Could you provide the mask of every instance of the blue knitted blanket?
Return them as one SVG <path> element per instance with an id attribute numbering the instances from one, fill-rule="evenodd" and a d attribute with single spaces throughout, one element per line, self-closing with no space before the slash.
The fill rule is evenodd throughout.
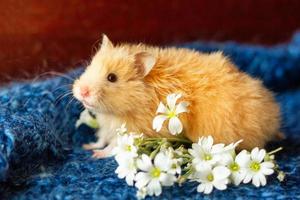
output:
<path id="1" fill-rule="evenodd" d="M 113 158 L 94 160 L 90 157 L 91 153 L 82 149 L 82 144 L 94 139 L 93 130 L 83 126 L 76 130 L 74 125 L 82 109 L 80 103 L 68 96 L 64 96 L 69 90 L 74 78 L 83 72 L 81 68 L 68 73 L 65 77 L 54 77 L 42 80 L 23 83 L 13 83 L 0 89 L 0 199 L 54 199 L 58 200 L 65 199 L 135 199 L 135 189 L 126 185 L 125 181 L 118 179 L 114 172 L 116 167 L 116 163 Z M 300 33 L 294 35 L 290 43 L 270 47 L 236 44 L 238 43 L 216 43 L 198 42 L 181 45 L 181 46 L 207 52 L 222 50 L 228 56 L 243 70 L 255 77 L 262 79 L 265 85 L 276 93 L 278 102 L 280 103 L 283 117 L 282 130 L 287 137 L 284 141 L 269 144 L 268 149 L 283 146 L 284 150 L 277 155 L 277 159 L 282 170 L 287 173 L 286 181 L 280 183 L 274 175 L 268 179 L 269 183 L 265 187 L 257 188 L 251 185 L 244 185 L 237 187 L 231 186 L 227 191 L 214 191 L 210 196 L 197 193 L 195 183 L 188 183 L 181 187 L 177 186 L 165 189 L 160 199 L 242 199 L 246 196 L 250 199 L 291 199 L 300 198 L 299 186 L 300 182 Z"/>

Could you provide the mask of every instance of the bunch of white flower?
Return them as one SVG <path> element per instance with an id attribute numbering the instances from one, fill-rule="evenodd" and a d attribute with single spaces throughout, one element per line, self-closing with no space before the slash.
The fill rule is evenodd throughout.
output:
<path id="1" fill-rule="evenodd" d="M 227 145 L 223 144 L 214 144 L 212 136 L 201 137 L 197 143 L 193 143 L 183 138 L 147 138 L 140 135 L 128 132 L 124 123 L 117 131 L 119 136 L 117 142 L 117 146 L 114 150 L 115 158 L 118 164 L 116 171 L 119 178 L 125 179 L 128 185 L 134 186 L 138 189 L 137 194 L 137 198 L 142 199 L 148 196 L 159 196 L 162 192 L 162 186 L 171 186 L 177 183 L 181 184 L 188 180 L 198 182 L 197 192 L 208 194 L 212 192 L 214 188 L 221 190 L 225 190 L 230 183 L 237 185 L 250 182 L 257 187 L 266 185 L 266 176 L 273 174 L 276 169 L 279 173 L 278 179 L 282 181 L 284 177 L 284 173 L 277 170 L 273 154 L 282 149 L 280 148 L 268 153 L 263 149 L 255 148 L 250 152 L 243 150 L 237 154 L 235 149 L 241 141 Z M 178 134 L 182 132 L 182 125 L 179 119 L 179 114 L 187 111 L 188 102 L 181 102 L 176 107 L 176 101 L 182 96 L 179 94 L 172 94 L 167 97 L 168 106 L 165 106 L 160 102 L 157 112 L 161 114 L 154 118 L 153 123 L 153 129 L 159 132 L 165 120 L 169 119 L 168 129 L 172 135 Z"/>
<path id="2" fill-rule="evenodd" d="M 257 187 L 266 185 L 266 180 L 265 176 L 273 174 L 275 165 L 272 160 L 266 160 L 266 156 L 268 155 L 264 149 L 255 148 L 250 152 L 244 150 L 236 155 L 235 148 L 240 141 L 237 143 L 226 146 L 223 144 L 213 144 L 213 138 L 210 136 L 200 138 L 198 143 L 192 144 L 192 148 L 188 150 L 192 158 L 192 162 L 193 174 L 188 178 L 200 183 L 197 189 L 198 192 L 202 192 L 208 194 L 212 192 L 213 188 L 220 190 L 224 190 L 227 188 L 227 184 L 232 183 L 238 186 L 241 182 L 248 183 L 252 180 L 252 184 Z"/>
<path id="3" fill-rule="evenodd" d="M 178 179 L 178 177 L 181 173 L 181 159 L 177 157 L 178 152 L 176 152 L 166 140 L 154 140 L 150 138 L 144 138 L 141 136 L 137 136 L 131 133 L 124 132 L 124 125 L 122 125 L 123 134 L 118 136 L 117 147 L 114 148 L 113 152 L 118 165 L 116 172 L 121 179 L 125 178 L 128 185 L 134 185 L 138 188 L 137 197 L 143 198 L 147 195 L 160 195 L 162 191 L 162 186 L 172 186 Z M 154 145 L 158 147 L 154 151 L 150 151 Z"/>

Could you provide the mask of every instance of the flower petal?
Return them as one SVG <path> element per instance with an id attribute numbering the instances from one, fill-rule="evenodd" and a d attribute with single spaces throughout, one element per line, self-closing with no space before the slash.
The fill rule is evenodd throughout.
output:
<path id="1" fill-rule="evenodd" d="M 261 172 L 265 175 L 270 175 L 274 173 L 274 168 L 273 170 L 274 164 L 270 162 L 263 162 L 265 163 L 261 163 Z"/>
<path id="2" fill-rule="evenodd" d="M 152 126 L 155 131 L 158 132 L 161 130 L 163 123 L 167 118 L 167 116 L 163 115 L 159 115 L 157 116 L 153 119 L 153 123 Z"/>
<path id="3" fill-rule="evenodd" d="M 214 187 L 218 189 L 219 190 L 225 190 L 227 187 L 228 180 L 225 179 L 224 181 L 224 179 L 220 181 L 216 181 L 213 183 Z"/>
<path id="4" fill-rule="evenodd" d="M 184 112 L 188 112 L 187 106 L 190 104 L 187 102 L 181 102 L 176 106 L 175 111 L 175 113 L 176 115 Z"/>
<path id="5" fill-rule="evenodd" d="M 145 188 L 141 188 L 138 190 L 136 195 L 138 200 L 144 199 L 146 196 L 148 192 L 146 188 L 144 187 Z"/>
<path id="6" fill-rule="evenodd" d="M 170 174 L 163 173 L 163 175 L 162 173 L 159 179 L 163 186 L 169 186 L 174 185 L 172 184 L 176 181 L 176 177 L 174 175 Z"/>
<path id="7" fill-rule="evenodd" d="M 234 184 L 234 185 L 238 186 L 242 181 L 244 178 L 246 174 L 245 173 L 241 173 L 237 172 L 236 173 L 232 173 L 231 177 L 232 181 Z"/>
<path id="8" fill-rule="evenodd" d="M 176 102 L 181 96 L 181 94 L 177 94 L 173 93 L 174 94 L 171 94 L 167 96 L 167 104 L 170 110 L 173 110 L 171 111 L 175 110 L 175 106 Z"/>
<path id="9" fill-rule="evenodd" d="M 213 187 L 212 183 L 206 183 L 206 188 L 205 186 L 204 194 L 210 194 L 212 192 L 213 188 Z"/>
<path id="10" fill-rule="evenodd" d="M 233 157 L 230 153 L 222 153 L 224 154 L 220 154 L 213 156 L 219 161 L 217 162 L 221 165 L 227 165 L 227 166 L 234 162 Z"/>
<path id="11" fill-rule="evenodd" d="M 264 168 L 269 168 L 273 169 L 275 166 L 273 162 L 270 162 L 269 161 L 261 163 L 261 167 Z"/>
<path id="12" fill-rule="evenodd" d="M 152 162 L 150 158 L 150 157 L 145 154 L 142 154 L 141 158 L 136 160 L 137 166 L 138 168 L 144 171 L 151 171 L 149 170 L 153 167 Z"/>
<path id="13" fill-rule="evenodd" d="M 236 157 L 235 159 L 236 163 L 240 166 L 243 167 L 247 166 L 250 161 L 250 154 L 245 150 L 241 151 Z"/>
<path id="14" fill-rule="evenodd" d="M 127 184 L 131 186 L 133 185 L 134 177 L 135 179 L 134 173 L 129 173 L 128 175 L 127 173 L 126 179 L 125 179 Z"/>
<path id="15" fill-rule="evenodd" d="M 166 114 L 168 111 L 167 107 L 161 102 L 160 102 L 158 107 L 156 113 L 162 113 Z"/>
<path id="16" fill-rule="evenodd" d="M 243 183 L 249 183 L 252 179 L 253 175 L 248 172 L 245 177 L 243 181 Z"/>
<path id="17" fill-rule="evenodd" d="M 266 179 L 264 175 L 263 174 L 259 174 L 259 176 L 258 174 L 259 180 L 261 184 L 261 186 L 265 186 L 266 184 Z"/>
<path id="18" fill-rule="evenodd" d="M 240 140 L 234 143 L 232 143 L 228 145 L 224 148 L 224 151 L 228 151 L 233 150 L 244 140 Z"/>
<path id="19" fill-rule="evenodd" d="M 151 180 L 148 185 L 147 187 L 149 194 L 150 195 L 156 194 L 155 195 L 155 196 L 159 196 L 161 194 L 162 190 L 161 186 L 158 180 Z"/>
<path id="20" fill-rule="evenodd" d="M 188 149 L 188 152 L 194 157 L 198 157 L 201 147 L 199 144 L 195 143 L 194 144 L 193 142 L 192 147 L 191 149 Z"/>
<path id="21" fill-rule="evenodd" d="M 206 182 L 207 180 L 207 175 L 211 173 L 211 166 L 209 165 L 206 166 L 200 169 L 196 167 L 196 171 L 193 176 L 201 182 Z"/>
<path id="22" fill-rule="evenodd" d="M 251 151 L 251 156 L 252 160 L 259 162 L 263 161 L 264 157 L 265 157 L 266 151 L 263 149 L 259 150 L 257 147 L 255 148 Z"/>
<path id="23" fill-rule="evenodd" d="M 182 132 L 183 128 L 182 124 L 178 117 L 173 117 L 169 120 L 169 124 L 168 127 L 171 134 L 174 135 L 178 134 Z"/>
<path id="24" fill-rule="evenodd" d="M 136 174 L 135 179 L 136 182 L 135 185 L 138 189 L 142 188 L 148 184 L 148 183 L 151 179 L 150 175 L 148 173 L 142 172 L 140 172 Z"/>
<path id="25" fill-rule="evenodd" d="M 257 160 L 258 162 L 262 162 L 266 154 L 266 150 L 265 149 L 261 149 L 258 154 L 257 156 Z"/>
<path id="26" fill-rule="evenodd" d="M 197 171 L 202 172 L 199 174 L 203 174 L 205 171 L 207 174 L 205 175 L 207 175 L 209 170 L 210 173 L 211 171 L 212 166 L 209 162 L 201 161 L 197 163 L 195 163 L 195 167 Z"/>
<path id="27" fill-rule="evenodd" d="M 209 148 L 205 151 L 210 151 L 211 148 L 211 153 L 216 154 L 222 155 L 221 154 L 229 152 L 230 151 L 226 151 L 226 149 L 224 147 L 225 145 L 221 143 L 213 145 L 212 144 L 207 144 L 207 147 L 205 148 Z M 211 141 L 209 142 L 211 143 Z"/>
<path id="28" fill-rule="evenodd" d="M 253 176 L 252 180 L 252 184 L 257 187 L 261 186 L 260 185 L 260 180 L 258 175 L 254 175 L 256 176 Z"/>
<path id="29" fill-rule="evenodd" d="M 124 168 L 123 168 L 120 166 L 119 165 L 115 171 L 116 174 L 118 174 L 118 178 L 122 179 L 126 176 L 126 172 L 125 172 Z"/>
<path id="30" fill-rule="evenodd" d="M 205 183 L 200 183 L 202 184 L 199 184 L 197 188 L 197 192 L 202 193 L 200 192 L 204 192 L 206 185 Z"/>
<path id="31" fill-rule="evenodd" d="M 216 167 L 212 170 L 213 176 L 214 174 L 215 179 L 220 180 L 225 179 L 231 174 L 230 170 L 226 167 L 222 166 L 218 166 Z"/>
<path id="32" fill-rule="evenodd" d="M 154 160 L 154 164 L 156 168 L 157 167 L 163 171 L 169 171 L 172 165 L 172 160 L 171 158 L 167 156 L 167 154 L 163 152 L 159 152 L 156 156 Z"/>
<path id="33" fill-rule="evenodd" d="M 258 147 L 254 147 L 256 148 L 252 149 L 251 154 L 251 158 L 255 160 L 256 160 L 257 156 L 259 152 L 259 148 Z"/>
<path id="34" fill-rule="evenodd" d="M 199 140 L 198 144 L 202 146 L 203 149 L 205 149 L 205 151 L 210 151 L 211 147 L 212 149 L 213 144 L 213 140 L 212 136 L 207 136 L 209 137 L 201 137 Z M 218 147 L 217 149 L 219 149 Z"/>

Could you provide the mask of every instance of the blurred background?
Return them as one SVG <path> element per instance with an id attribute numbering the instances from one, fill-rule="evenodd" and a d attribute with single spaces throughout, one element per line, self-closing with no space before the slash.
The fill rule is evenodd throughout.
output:
<path id="1" fill-rule="evenodd" d="M 196 1 L 172 0 L 112 0 L 108 1 L 102 0 L 51 0 L 47 1 L 33 0 L 0 0 L 0 82 L 30 78 L 47 71 L 65 71 L 82 64 L 90 58 L 98 44 L 102 33 L 106 33 L 113 42 L 143 42 L 160 45 L 173 44 L 198 40 L 206 40 L 223 41 L 232 40 L 245 43 L 257 43 L 269 45 L 287 41 L 296 30 L 300 28 L 300 0 L 242 0 L 213 0 L 200 0 Z"/>

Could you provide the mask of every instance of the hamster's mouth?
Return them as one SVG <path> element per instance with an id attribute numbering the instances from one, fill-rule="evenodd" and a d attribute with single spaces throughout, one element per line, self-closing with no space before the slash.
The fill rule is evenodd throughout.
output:
<path id="1" fill-rule="evenodd" d="M 88 101 L 82 100 L 82 104 L 88 109 L 94 109 L 94 106 L 87 102 Z"/>

